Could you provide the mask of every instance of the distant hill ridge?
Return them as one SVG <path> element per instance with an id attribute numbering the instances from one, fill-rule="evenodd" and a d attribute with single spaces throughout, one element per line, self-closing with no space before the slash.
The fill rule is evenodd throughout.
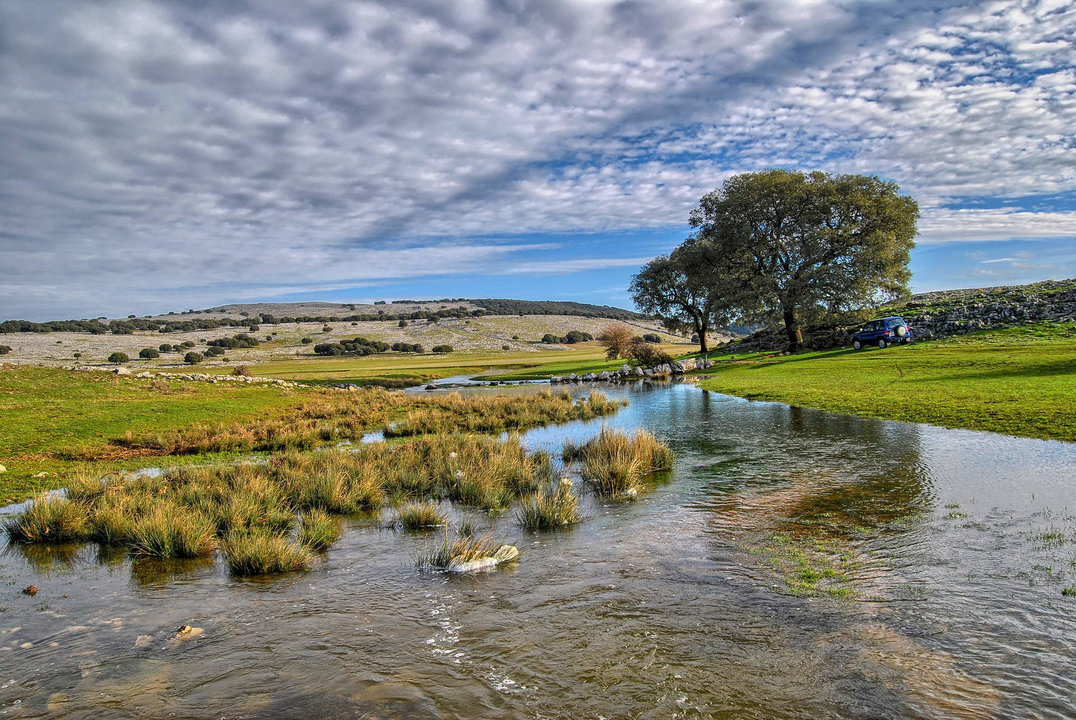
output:
<path id="1" fill-rule="evenodd" d="M 634 320 L 644 319 L 644 315 L 621 308 L 566 301 L 537 301 L 506 299 L 469 299 L 459 298 L 427 301 L 408 300 L 382 301 L 371 304 L 314 302 L 230 304 L 202 310 L 190 310 L 161 315 L 109 320 L 105 318 L 51 321 L 39 323 L 22 320 L 8 320 L 0 323 L 0 333 L 69 331 L 74 332 L 128 334 L 138 331 L 181 332 L 229 327 L 256 329 L 259 325 L 301 322 L 426 320 L 454 317 L 479 317 L 485 315 L 549 315 Z"/>

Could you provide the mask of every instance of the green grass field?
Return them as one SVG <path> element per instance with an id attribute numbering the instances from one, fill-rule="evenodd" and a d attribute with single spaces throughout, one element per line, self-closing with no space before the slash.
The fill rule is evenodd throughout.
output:
<path id="1" fill-rule="evenodd" d="M 71 459 L 100 451 L 111 438 L 120 437 L 129 431 L 136 433 L 180 428 L 198 422 L 237 422 L 278 415 L 302 399 L 302 391 L 262 385 L 169 382 L 116 377 L 108 373 L 71 372 L 53 368 L 4 366 L 0 373 L 0 415 L 3 419 L 3 430 L 0 434 L 0 462 L 7 470 L 0 479 L 0 502 L 22 498 L 38 490 L 56 486 L 56 475 L 73 464 Z M 101 464 L 102 469 L 121 464 L 126 467 L 160 463 L 160 458 L 128 458 L 117 450 L 115 460 Z"/>
<path id="2" fill-rule="evenodd" d="M 769 400 L 839 412 L 1032 437 L 1076 441 L 1076 323 L 1042 323 L 884 349 L 870 348 L 859 352 L 845 349 L 783 356 L 771 353 L 714 356 L 715 366 L 701 375 L 705 389 L 754 399 Z"/>
<path id="3" fill-rule="evenodd" d="M 491 351 L 480 353 L 454 353 L 442 355 L 415 355 L 388 353 L 357 357 L 306 357 L 250 365 L 252 374 L 266 377 L 314 381 L 353 382 L 361 385 L 387 381 L 389 385 L 418 384 L 433 379 L 462 375 L 473 376 L 486 373 L 496 374 L 498 380 L 517 380 L 543 378 L 572 373 L 599 372 L 604 369 L 619 368 L 625 361 L 606 361 L 603 348 L 596 341 L 579 344 L 563 350 L 545 350 L 537 352 L 515 352 Z M 664 344 L 660 347 L 671 354 L 682 354 L 695 346 L 687 344 Z"/>

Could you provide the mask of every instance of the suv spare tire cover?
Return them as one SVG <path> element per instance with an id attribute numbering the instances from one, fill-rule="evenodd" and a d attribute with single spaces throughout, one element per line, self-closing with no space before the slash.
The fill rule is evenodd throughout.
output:
<path id="1" fill-rule="evenodd" d="M 898 336 L 903 337 L 907 335 L 907 328 L 905 325 L 901 325 L 896 328 L 896 332 Z"/>

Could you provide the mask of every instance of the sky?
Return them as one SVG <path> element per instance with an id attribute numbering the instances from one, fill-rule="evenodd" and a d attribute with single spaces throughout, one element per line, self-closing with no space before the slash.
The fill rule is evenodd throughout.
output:
<path id="1" fill-rule="evenodd" d="M 687 217 L 700 198 L 734 174 L 776 167 L 874 175 L 896 182 L 921 205 L 920 235 L 911 260 L 913 291 L 1000 285 L 1076 276 L 1076 7 L 1063 0 L 958 3 L 921 0 L 670 0 L 662 2 L 587 0 L 460 0 L 187 2 L 6 0 L 0 5 L 0 318 L 37 320 L 154 313 L 235 302 L 477 297 L 572 300 L 631 307 L 626 285 L 644 262 L 675 247 L 688 235 Z"/>

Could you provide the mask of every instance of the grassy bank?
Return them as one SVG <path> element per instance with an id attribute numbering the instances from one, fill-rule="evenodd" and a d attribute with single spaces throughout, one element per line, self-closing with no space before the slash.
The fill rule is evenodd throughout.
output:
<path id="1" fill-rule="evenodd" d="M 8 470 L 0 475 L 0 501 L 12 502 L 61 485 L 63 477 L 85 463 L 96 473 L 161 464 L 164 457 L 203 462 L 241 453 L 309 448 L 321 444 L 361 438 L 364 433 L 381 430 L 397 435 L 463 431 L 490 433 L 523 429 L 546 423 L 590 418 L 616 411 L 621 406 L 597 395 L 574 402 L 565 394 L 540 394 L 518 398 L 492 397 L 462 399 L 456 395 L 408 396 L 376 389 L 352 391 L 120 377 L 105 373 L 64 371 L 59 369 L 5 366 L 0 372 L 0 415 L 5 419 L 0 439 L 0 464 Z"/>
<path id="2" fill-rule="evenodd" d="M 701 374 L 703 388 L 753 399 L 770 400 L 833 411 L 1032 437 L 1076 441 L 1076 323 L 1039 323 L 905 346 L 855 351 L 845 349 L 784 356 L 772 353 L 714 356 L 715 367 Z"/>

